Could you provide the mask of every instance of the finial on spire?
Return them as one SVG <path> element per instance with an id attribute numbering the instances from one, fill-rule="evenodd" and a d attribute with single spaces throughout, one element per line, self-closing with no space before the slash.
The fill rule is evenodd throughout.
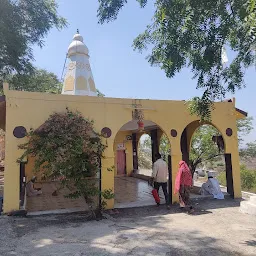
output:
<path id="1" fill-rule="evenodd" d="M 77 29 L 77 34 L 79 34 L 79 29 Z"/>

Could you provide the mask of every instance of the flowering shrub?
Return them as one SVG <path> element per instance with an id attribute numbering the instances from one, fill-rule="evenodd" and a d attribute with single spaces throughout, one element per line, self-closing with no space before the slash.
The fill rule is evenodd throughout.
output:
<path id="1" fill-rule="evenodd" d="M 26 151 L 24 153 L 18 161 L 22 161 L 28 155 L 35 157 L 35 172 L 41 171 L 44 179 L 49 180 L 59 180 L 60 184 L 60 189 L 66 187 L 69 189 L 70 193 L 65 196 L 73 198 L 83 197 L 92 209 L 95 201 L 95 196 L 99 195 L 100 192 L 97 186 L 98 182 L 97 174 L 100 169 L 100 161 L 105 148 L 101 140 L 101 135 L 95 132 L 93 126 L 93 122 L 84 118 L 81 113 L 71 111 L 67 108 L 66 112 L 52 114 L 44 124 L 35 130 L 31 130 L 28 135 L 28 142 L 18 147 Z M 109 200 L 113 195 L 110 190 L 101 194 L 107 194 Z"/>

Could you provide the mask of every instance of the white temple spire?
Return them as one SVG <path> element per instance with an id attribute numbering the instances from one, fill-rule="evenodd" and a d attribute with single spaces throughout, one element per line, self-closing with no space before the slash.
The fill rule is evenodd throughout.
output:
<path id="1" fill-rule="evenodd" d="M 63 88 L 62 90 L 62 94 L 76 95 L 97 96 L 96 88 L 95 85 L 90 65 L 89 60 L 89 51 L 87 47 L 83 41 L 83 37 L 79 34 L 79 30 L 76 31 L 78 32 L 74 35 L 73 40 L 69 46 L 68 51 L 68 57 L 70 60 L 64 80 Z"/>

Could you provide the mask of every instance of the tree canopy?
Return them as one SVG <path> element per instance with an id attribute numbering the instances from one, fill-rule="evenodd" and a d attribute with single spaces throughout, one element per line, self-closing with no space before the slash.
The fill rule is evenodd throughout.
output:
<path id="1" fill-rule="evenodd" d="M 256 143 L 255 141 L 253 142 L 247 143 L 245 148 L 242 148 L 240 152 L 240 156 L 244 159 L 251 159 L 256 157 Z"/>
<path id="2" fill-rule="evenodd" d="M 57 94 L 61 92 L 62 86 L 62 84 L 54 73 L 48 71 L 43 69 L 35 69 L 33 73 L 31 74 L 17 74 L 9 77 L 8 81 L 10 86 L 10 89 L 15 90 L 23 91 L 40 92 L 44 92 L 53 93 Z"/>
<path id="3" fill-rule="evenodd" d="M 219 134 L 218 130 L 214 127 L 209 125 L 203 125 L 197 129 L 192 138 L 190 153 L 189 158 L 190 156 L 190 164 L 193 174 L 199 164 L 208 162 L 212 162 L 215 157 L 219 156 L 219 155 L 224 152 L 220 152 L 216 144 L 213 142 L 212 137 L 218 135 L 220 135 Z"/>
<path id="4" fill-rule="evenodd" d="M 59 16 L 57 11 L 58 6 L 55 0 L 19 0 L 15 1 L 11 0 L 0 0 L 0 76 L 0 92 L 2 85 L 2 81 L 11 74 L 30 74 L 34 69 L 31 63 L 33 56 L 32 45 L 38 44 L 41 48 L 44 43 L 43 39 L 52 27 L 59 29 L 63 28 L 67 24 L 65 19 L 63 17 Z"/>
<path id="5" fill-rule="evenodd" d="M 210 118 L 211 106 L 213 100 L 220 99 L 228 92 L 233 93 L 244 86 L 244 78 L 245 70 L 255 62 L 256 36 L 256 0 L 221 0 L 217 1 L 211 0 L 155 0 L 155 11 L 152 24 L 149 24 L 144 32 L 139 35 L 134 41 L 133 48 L 140 51 L 147 50 L 149 46 L 152 50 L 148 57 L 149 64 L 159 66 L 165 73 L 167 77 L 171 78 L 185 67 L 189 67 L 193 74 L 193 78 L 197 78 L 197 88 L 203 89 L 203 93 L 202 97 L 196 97 L 191 101 L 190 108 L 191 113 L 199 115 L 202 119 L 206 119 Z M 99 0 L 98 17 L 101 24 L 111 21 L 116 19 L 120 10 L 127 4 L 128 0 Z M 225 47 L 229 47 L 234 52 L 235 56 L 229 65 L 225 65 L 223 56 Z M 136 0 L 142 8 L 147 4 L 148 0 Z"/>

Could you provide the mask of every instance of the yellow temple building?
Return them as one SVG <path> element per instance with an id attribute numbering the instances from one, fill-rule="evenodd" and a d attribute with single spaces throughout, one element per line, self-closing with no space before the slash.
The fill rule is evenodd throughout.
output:
<path id="1" fill-rule="evenodd" d="M 184 101 L 162 100 L 147 100 L 119 98 L 97 97 L 96 89 L 89 61 L 89 50 L 83 42 L 83 38 L 78 32 L 74 37 L 68 49 L 69 62 L 66 73 L 62 93 L 59 95 L 9 90 L 8 85 L 4 84 L 4 96 L 0 96 L 0 128 L 6 131 L 5 144 L 4 195 L 4 212 L 7 213 L 11 211 L 20 209 L 22 201 L 30 212 L 29 206 L 34 211 L 41 211 L 40 206 L 30 206 L 31 202 L 22 191 L 22 183 L 29 180 L 33 174 L 33 159 L 28 159 L 27 163 L 16 163 L 22 153 L 17 146 L 27 141 L 26 134 L 31 128 L 35 129 L 41 126 L 53 112 L 60 112 L 65 111 L 67 107 L 71 110 L 76 110 L 82 113 L 84 117 L 95 120 L 94 126 L 97 131 L 105 134 L 107 146 L 102 163 L 102 174 L 101 185 L 102 189 L 112 189 L 117 196 L 121 192 L 126 193 L 128 179 L 121 179 L 122 185 L 117 188 L 117 177 L 132 177 L 138 168 L 138 141 L 143 133 L 150 134 L 152 142 L 153 162 L 155 153 L 159 151 L 159 143 L 162 133 L 166 135 L 169 141 L 171 149 L 169 159 L 169 189 L 171 202 L 177 202 L 178 198 L 173 193 L 174 180 L 178 169 L 178 164 L 181 159 L 188 161 L 192 135 L 199 126 L 203 125 L 197 116 L 191 116 Z M 245 112 L 236 108 L 235 99 L 227 101 L 215 103 L 210 124 L 217 128 L 221 135 L 218 139 L 224 143 L 226 165 L 227 191 L 233 198 L 241 198 L 240 169 L 236 121 L 247 116 Z M 52 206 L 48 210 L 80 207 L 80 200 L 66 205 L 64 201 Z M 47 194 L 43 187 L 43 196 L 36 197 L 37 203 L 41 201 L 41 206 L 51 200 L 51 193 Z M 107 201 L 107 208 L 112 209 L 116 207 L 115 198 Z M 143 113 L 143 119 L 140 123 L 134 116 L 134 112 Z M 115 172 L 106 171 L 111 166 L 115 166 Z M 44 186 L 51 190 L 51 183 Z M 134 193 L 140 193 L 134 188 Z"/>

